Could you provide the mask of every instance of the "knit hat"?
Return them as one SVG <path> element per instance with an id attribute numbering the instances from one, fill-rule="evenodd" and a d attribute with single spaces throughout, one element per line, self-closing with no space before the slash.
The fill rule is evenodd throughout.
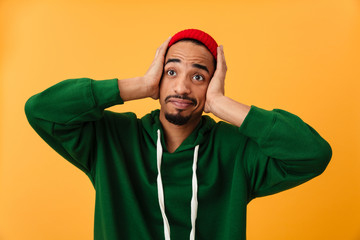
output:
<path id="1" fill-rule="evenodd" d="M 215 58 L 216 61 L 217 57 L 217 49 L 218 45 L 216 41 L 208 34 L 200 30 L 196 29 L 186 29 L 175 34 L 171 39 L 168 45 L 168 49 L 169 48 L 174 44 L 179 41 L 183 39 L 192 39 L 197 40 L 204 44 Z"/>

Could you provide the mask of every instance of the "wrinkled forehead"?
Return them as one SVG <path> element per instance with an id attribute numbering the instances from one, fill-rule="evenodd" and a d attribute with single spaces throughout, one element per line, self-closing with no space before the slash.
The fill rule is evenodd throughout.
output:
<path id="1" fill-rule="evenodd" d="M 209 50 L 205 45 L 198 41 L 193 39 L 182 39 L 171 46 L 167 51 L 165 59 L 165 63 L 170 59 L 178 59 L 182 61 L 202 64 L 207 66 L 209 70 L 214 70 L 216 67 L 216 61 L 215 59 Z"/>

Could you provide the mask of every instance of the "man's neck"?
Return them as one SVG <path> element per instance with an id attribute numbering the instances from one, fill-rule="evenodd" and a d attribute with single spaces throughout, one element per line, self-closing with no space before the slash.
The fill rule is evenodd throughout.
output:
<path id="1" fill-rule="evenodd" d="M 160 113 L 160 117 L 159 118 L 161 123 L 164 130 L 165 141 L 168 152 L 173 153 L 182 143 L 193 131 L 196 127 L 200 121 L 200 118 L 196 119 L 197 120 L 191 119 L 190 118 L 189 122 L 183 125 L 176 125 L 171 123 L 167 120 L 166 119 L 164 115 Z"/>

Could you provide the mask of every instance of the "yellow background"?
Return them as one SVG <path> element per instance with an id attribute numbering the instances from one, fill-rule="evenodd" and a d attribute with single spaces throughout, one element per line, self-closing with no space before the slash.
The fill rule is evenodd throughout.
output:
<path id="1" fill-rule="evenodd" d="M 70 0 L 58 1 L 23 0 L 1 0 L 0 5 L 0 87 L 1 91 L 0 142 L 0 240 L 7 240 L 67 240 L 92 239 L 94 207 L 94 189 L 86 176 L 59 156 L 39 138 L 26 121 L 23 109 L 26 100 L 32 95 L 64 79 L 86 77 L 97 79 L 120 78 L 139 76 L 145 73 L 153 58 L 156 48 L 169 36 L 185 28 L 199 28 L 208 32 L 224 47 L 228 68 L 226 84 L 226 95 L 246 104 L 251 104 L 267 109 L 280 108 L 295 113 L 312 126 L 330 143 L 333 149 L 333 159 L 324 174 L 301 186 L 279 194 L 255 200 L 248 205 L 248 240 L 312 240 L 319 239 L 360 240 L 360 166 L 359 159 L 360 139 L 359 135 L 360 51 L 360 0 L 288 0 L 198 1 L 91 1 Z M 113 107 L 113 111 L 135 111 L 139 117 L 159 106 L 156 100 L 144 99 Z"/>

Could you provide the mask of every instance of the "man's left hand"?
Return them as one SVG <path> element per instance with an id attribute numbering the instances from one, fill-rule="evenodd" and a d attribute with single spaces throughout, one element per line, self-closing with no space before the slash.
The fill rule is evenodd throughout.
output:
<path id="1" fill-rule="evenodd" d="M 224 95 L 224 88 L 225 78 L 227 70 L 223 48 L 223 46 L 219 46 L 217 50 L 217 67 L 212 79 L 209 84 L 206 96 L 206 99 L 204 111 L 207 113 L 212 113 L 217 117 L 234 125 L 239 127 L 242 123 L 250 110 L 250 106 L 240 103 Z"/>
<path id="2" fill-rule="evenodd" d="M 217 48 L 217 66 L 214 74 L 210 82 L 207 90 L 205 107 L 204 110 L 207 113 L 213 112 L 212 110 L 212 106 L 214 102 L 216 102 L 218 98 L 224 97 L 224 86 L 227 69 L 223 48 L 223 46 L 222 45 Z"/>

